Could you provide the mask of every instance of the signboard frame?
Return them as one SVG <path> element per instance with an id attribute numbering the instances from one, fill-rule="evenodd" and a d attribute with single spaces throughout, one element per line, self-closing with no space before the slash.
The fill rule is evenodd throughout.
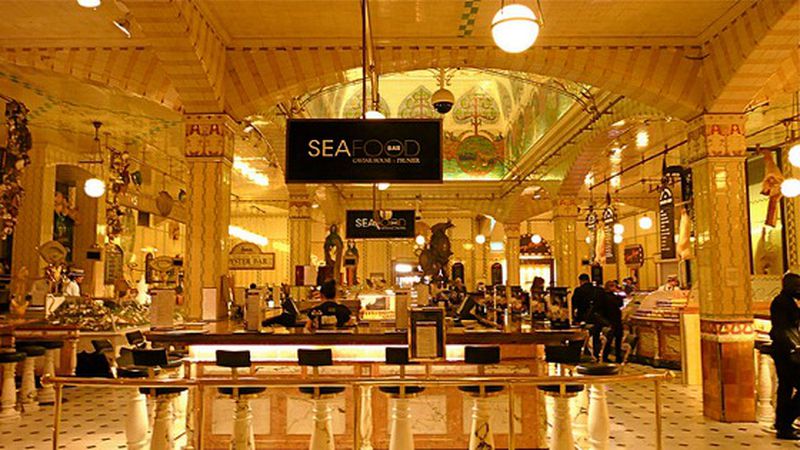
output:
<path id="1" fill-rule="evenodd" d="M 661 260 L 670 260 L 677 258 L 677 246 L 675 242 L 675 218 L 674 195 L 672 189 L 668 186 L 664 186 L 659 196 L 659 249 Z"/>
<path id="2" fill-rule="evenodd" d="M 372 227 L 357 227 L 356 224 L 358 220 L 365 220 L 374 221 L 374 212 L 371 210 L 347 210 L 345 220 L 345 239 L 350 240 L 393 239 L 413 239 L 416 235 L 416 210 L 390 210 L 392 219 L 404 220 L 404 230 L 390 230 Z M 378 225 L 384 225 L 383 221 Z"/>
<path id="3" fill-rule="evenodd" d="M 275 270 L 276 256 L 275 252 L 264 252 L 255 244 L 248 242 L 240 242 L 232 247 L 228 254 L 228 264 L 229 270 Z M 235 258 L 241 258 L 243 262 L 234 264 Z M 251 258 L 245 261 L 245 258 L 250 256 L 257 257 L 264 259 L 255 259 Z"/>
<path id="4" fill-rule="evenodd" d="M 422 307 L 418 308 L 410 308 L 409 313 L 408 342 L 409 342 L 409 360 L 417 362 L 443 361 L 446 357 L 445 311 L 441 308 L 435 307 Z M 421 345 L 435 345 L 435 356 L 427 356 L 425 352 L 420 352 Z M 436 342 L 432 343 L 427 340 L 431 338 L 430 333 L 435 333 Z M 423 329 L 426 336 L 419 338 Z"/>

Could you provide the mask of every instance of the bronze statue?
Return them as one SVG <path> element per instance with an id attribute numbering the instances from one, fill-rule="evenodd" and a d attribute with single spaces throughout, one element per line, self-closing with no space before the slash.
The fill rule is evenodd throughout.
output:
<path id="1" fill-rule="evenodd" d="M 326 267 L 332 268 L 332 275 L 333 279 L 338 281 L 341 272 L 342 258 L 344 246 L 344 242 L 338 233 L 338 226 L 334 224 L 330 226 L 330 231 L 324 242 L 324 247 L 325 263 Z"/>
<path id="2" fill-rule="evenodd" d="M 446 231 L 454 226 L 450 220 L 444 223 L 439 223 L 431 227 L 431 237 L 429 242 L 419 254 L 419 263 L 422 268 L 425 275 L 430 277 L 434 281 L 445 281 L 449 279 L 449 260 L 452 255 L 450 240 L 446 234 Z"/>

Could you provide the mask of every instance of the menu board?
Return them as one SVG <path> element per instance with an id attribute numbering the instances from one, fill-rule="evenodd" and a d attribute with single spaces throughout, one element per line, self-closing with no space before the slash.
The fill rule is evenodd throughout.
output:
<path id="1" fill-rule="evenodd" d="M 674 198 L 672 190 L 666 185 L 662 190 L 659 199 L 659 244 L 661 259 L 672 259 L 676 258 L 675 225 L 675 217 Z"/>
<path id="2" fill-rule="evenodd" d="M 116 280 L 123 278 L 124 253 L 121 247 L 115 244 L 106 245 L 104 267 L 104 285 L 113 285 Z"/>
<path id="3" fill-rule="evenodd" d="M 426 307 L 422 308 L 412 308 L 409 312 L 410 325 L 409 328 L 409 360 L 414 361 L 425 361 L 444 360 L 446 356 L 445 351 L 446 347 L 445 340 L 445 318 L 444 309 L 436 307 Z"/>
<path id="4" fill-rule="evenodd" d="M 605 259 L 606 264 L 613 264 L 617 262 L 616 245 L 613 238 L 614 234 L 613 227 L 616 222 L 617 217 L 613 207 L 609 205 L 603 211 L 602 218 L 604 229 L 605 239 L 604 243 Z"/>

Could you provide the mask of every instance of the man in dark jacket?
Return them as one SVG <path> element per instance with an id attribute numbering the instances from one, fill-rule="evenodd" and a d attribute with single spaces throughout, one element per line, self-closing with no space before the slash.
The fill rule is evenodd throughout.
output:
<path id="1" fill-rule="evenodd" d="M 800 275 L 792 273 L 786 273 L 783 278 L 781 292 L 773 300 L 770 307 L 771 321 L 772 356 L 775 363 L 778 381 L 775 424 L 778 439 L 795 440 L 800 440 L 800 433 L 793 428 L 793 423 L 800 415 L 800 364 L 792 360 L 792 353 L 800 351 L 797 347 L 796 337 L 800 326 L 800 309 L 796 299 L 800 299 Z"/>
<path id="2" fill-rule="evenodd" d="M 582 273 L 579 277 L 580 286 L 574 290 L 572 299 L 573 319 L 573 323 L 589 322 L 588 314 L 597 298 L 600 291 L 597 287 L 593 286 L 588 275 Z"/>
<path id="3" fill-rule="evenodd" d="M 619 293 L 619 288 L 616 281 L 610 280 L 605 283 L 605 290 L 600 292 L 600 295 L 593 309 L 592 314 L 598 336 L 595 342 L 595 356 L 599 358 L 599 333 L 603 327 L 609 327 L 610 331 L 607 335 L 608 339 L 602 355 L 604 361 L 609 362 L 609 356 L 611 349 L 612 341 L 614 345 L 616 361 L 618 363 L 622 363 L 622 338 L 623 334 L 622 315 L 621 309 L 623 305 L 623 300 Z"/>

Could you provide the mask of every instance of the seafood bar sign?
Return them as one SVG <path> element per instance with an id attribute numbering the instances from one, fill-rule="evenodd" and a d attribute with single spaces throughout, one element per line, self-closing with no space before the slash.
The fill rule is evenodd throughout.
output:
<path id="1" fill-rule="evenodd" d="M 442 120 L 392 119 L 373 120 L 353 119 L 291 119 L 287 121 L 285 178 L 287 183 L 312 183 L 316 182 L 365 183 L 391 182 L 438 183 L 442 182 Z"/>

